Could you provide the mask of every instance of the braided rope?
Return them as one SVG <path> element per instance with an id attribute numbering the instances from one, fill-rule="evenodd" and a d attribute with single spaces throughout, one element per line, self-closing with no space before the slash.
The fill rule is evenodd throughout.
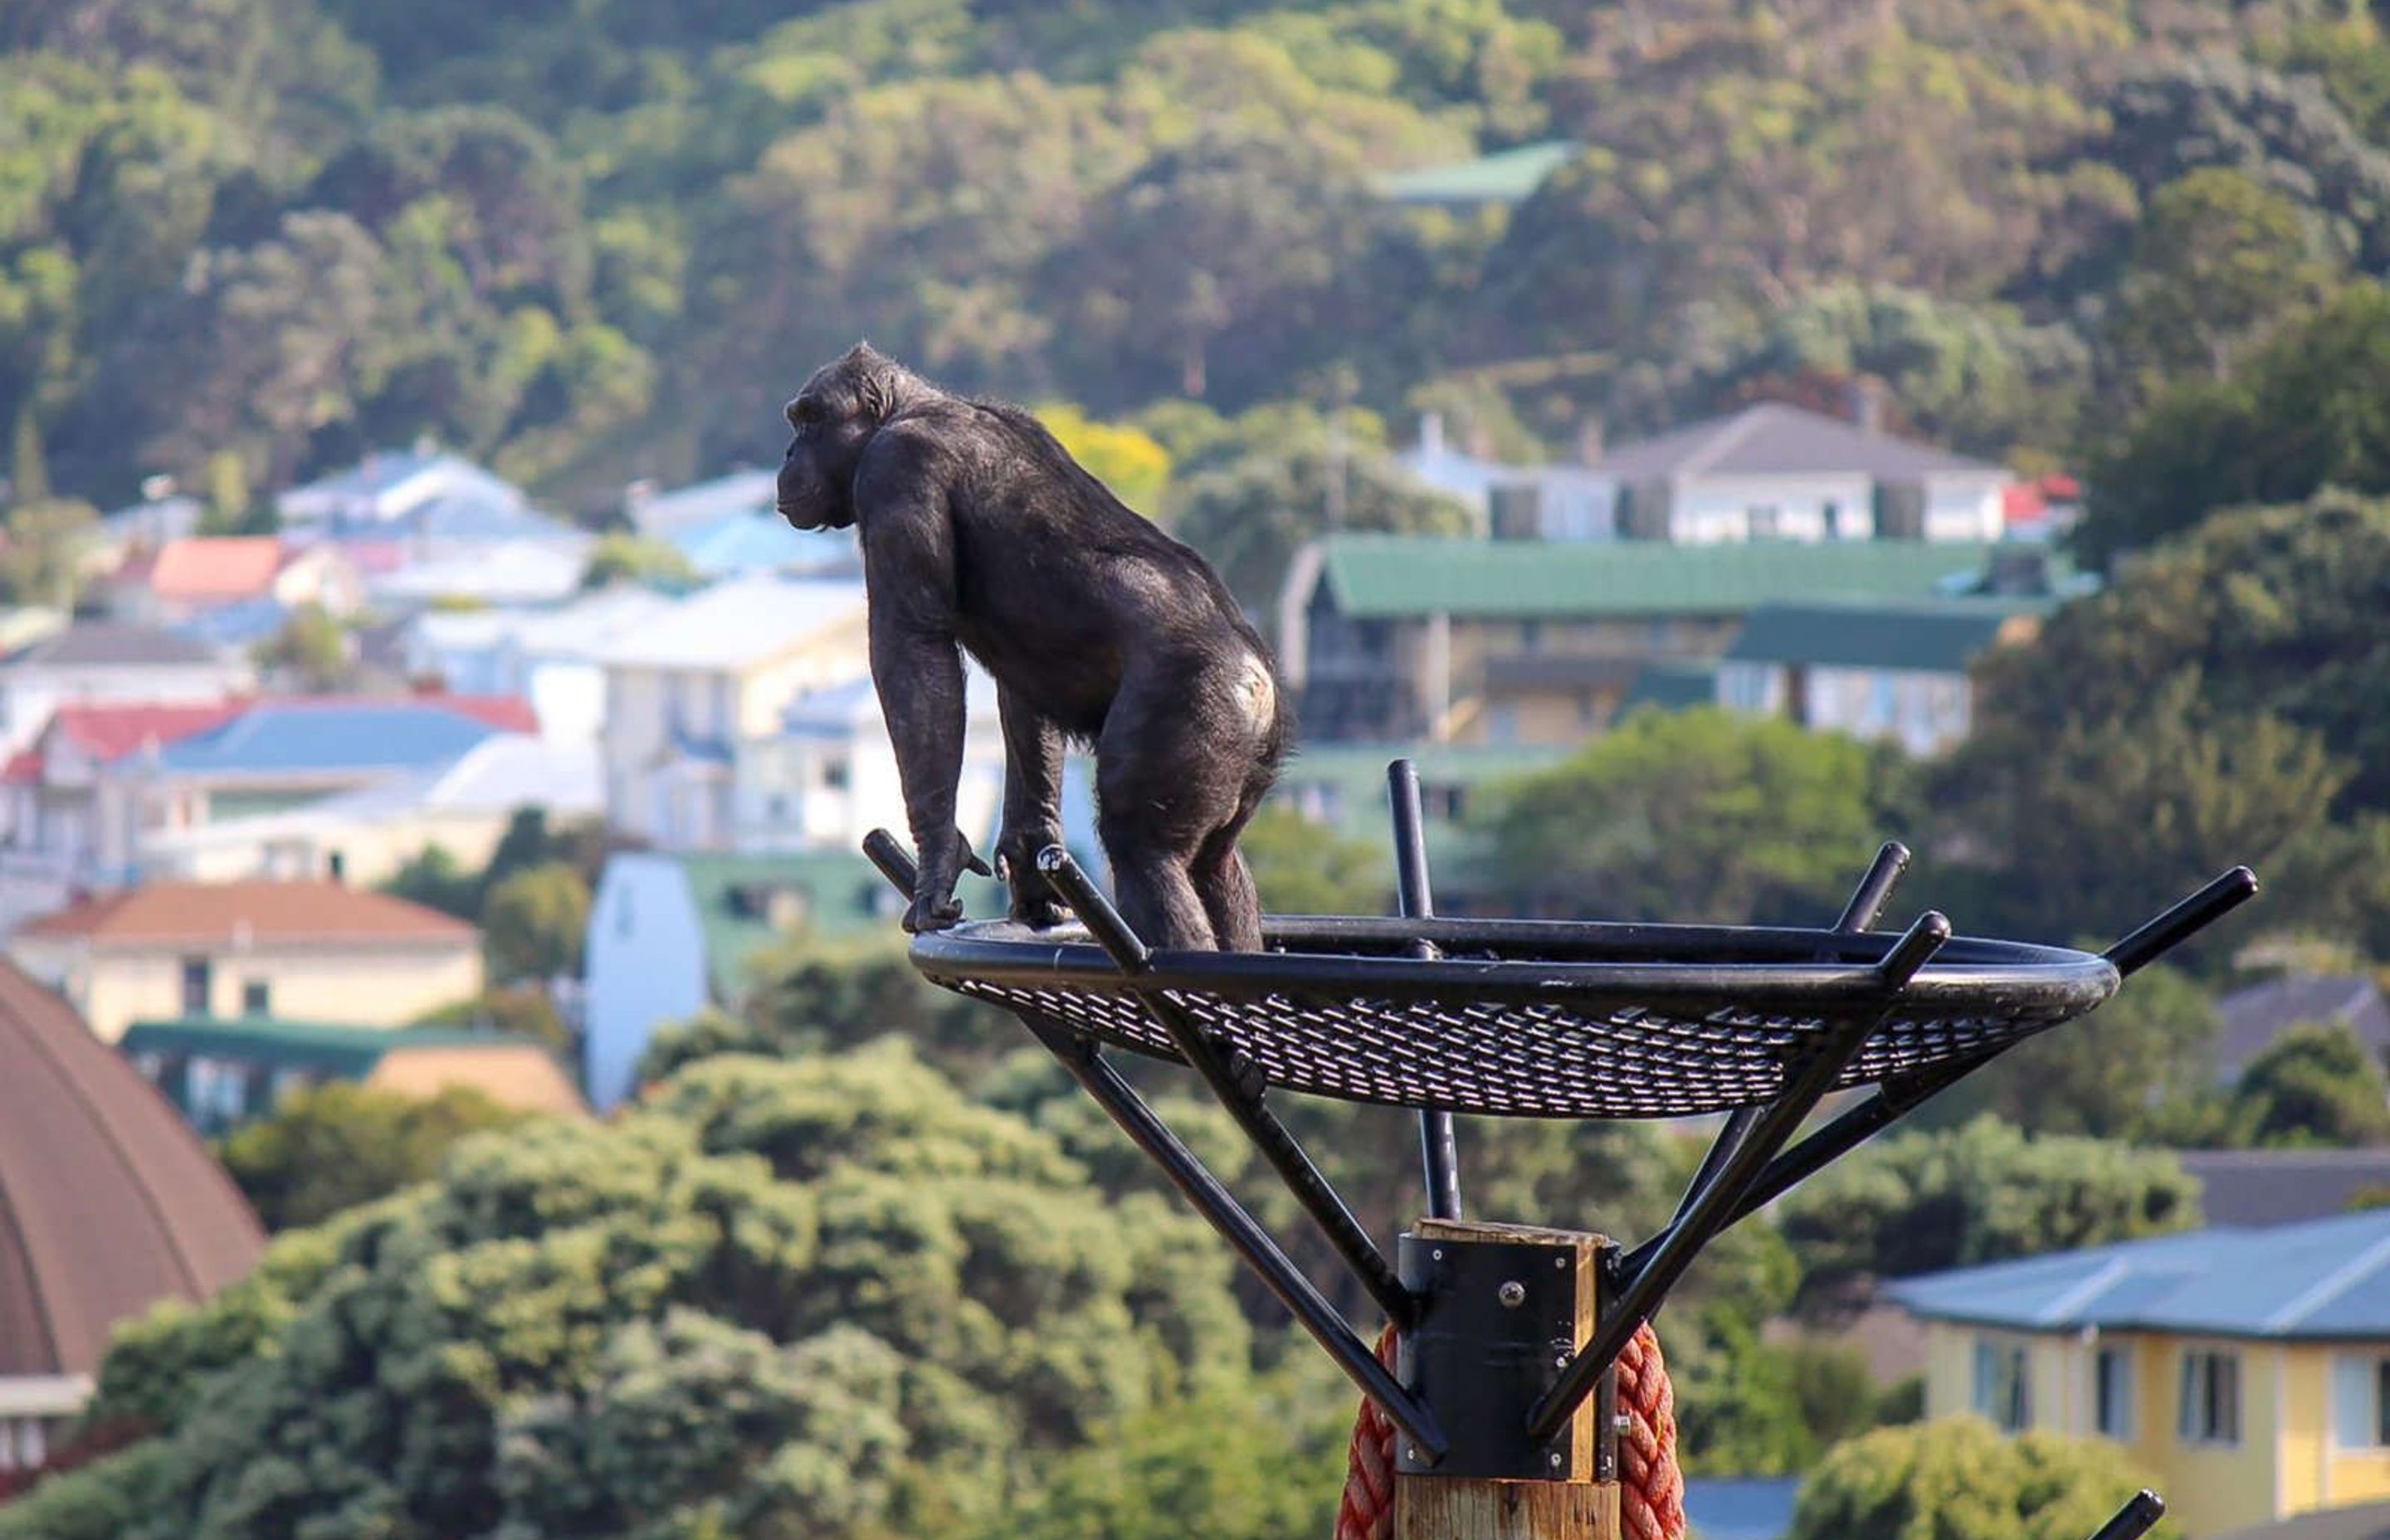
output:
<path id="1" fill-rule="evenodd" d="M 1626 1540 L 1682 1540 L 1688 1528 L 1683 1505 L 1683 1482 L 1676 1455 L 1677 1435 L 1673 1394 L 1655 1330 L 1646 1322 L 1620 1355 L 1616 1366 L 1617 1410 L 1626 1421 L 1619 1435 L 1622 1529 Z M 1392 1540 L 1394 1512 L 1394 1427 L 1375 1403 L 1362 1399 L 1348 1453 L 1348 1473 L 1333 1532 L 1333 1540 Z M 1382 1331 L 1375 1347 L 1379 1360 L 1392 1367 L 1397 1337 L 1391 1325 Z"/>

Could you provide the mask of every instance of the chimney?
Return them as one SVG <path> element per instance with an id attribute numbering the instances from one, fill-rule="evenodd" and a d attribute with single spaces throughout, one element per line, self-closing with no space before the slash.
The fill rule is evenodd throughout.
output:
<path id="1" fill-rule="evenodd" d="M 1880 434 L 1883 430 L 1884 387 L 1883 382 L 1870 376 L 1862 376 L 1853 381 L 1850 388 L 1853 419 L 1861 432 L 1870 435 Z"/>
<path id="2" fill-rule="evenodd" d="M 1420 458 L 1431 462 L 1442 458 L 1445 452 L 1443 417 L 1439 412 L 1431 411 L 1422 414 L 1420 426 L 1419 451 Z"/>
<path id="3" fill-rule="evenodd" d="M 1605 452 L 1604 432 L 1601 421 L 1598 417 L 1588 417 L 1579 425 L 1576 434 L 1576 451 L 1578 461 L 1584 467 L 1600 467 Z"/>

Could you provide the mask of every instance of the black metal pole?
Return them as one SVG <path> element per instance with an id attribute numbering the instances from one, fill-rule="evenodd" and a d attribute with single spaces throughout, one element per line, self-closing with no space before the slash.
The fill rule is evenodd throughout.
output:
<path id="1" fill-rule="evenodd" d="M 1716 1170 L 1708 1187 L 1693 1198 L 1681 1219 L 1667 1229 L 1639 1268 L 1627 1276 L 1615 1300 L 1607 1302 L 1594 1337 L 1571 1360 L 1530 1412 L 1529 1437 L 1539 1441 L 1553 1436 L 1599 1382 L 1637 1329 L 1704 1246 L 1729 1223 L 1744 1191 L 1831 1087 L 1876 1027 L 1895 1008 L 1900 991 L 1951 935 L 1947 919 L 1928 910 L 1876 966 L 1883 1001 L 1877 1010 L 1854 1017 L 1825 1037 Z"/>
<path id="2" fill-rule="evenodd" d="M 1433 918 L 1433 906 L 1426 856 L 1420 788 L 1415 766 L 1407 757 L 1392 762 L 1387 772 L 1394 825 L 1399 912 L 1404 918 Z M 1422 1109 L 1419 1114 L 1423 1167 L 1429 1214 L 1436 1219 L 1459 1220 L 1463 1214 L 1454 1117 L 1448 1110 Z M 1432 960 L 1439 954 L 1432 943 L 1420 939 L 1410 943 L 1410 955 L 1421 960 Z"/>
<path id="3" fill-rule="evenodd" d="M 2165 1502 L 2153 1492 L 2144 1488 L 2133 1497 L 2105 1524 L 2092 1536 L 2090 1540 L 2138 1540 L 2157 1523 L 2166 1511 Z"/>
<path id="4" fill-rule="evenodd" d="M 1087 1041 L 1026 1012 L 1013 1013 L 1240 1257 L 1356 1385 L 1371 1397 L 1431 1459 L 1441 1458 L 1449 1445 L 1426 1406 L 1408 1392 L 1269 1235 Z M 866 855 L 898 892 L 910 898 L 919 877 L 916 862 L 886 830 L 872 830 L 862 842 Z"/>
<path id="5" fill-rule="evenodd" d="M 1142 1004 L 1311 1216 L 1391 1322 L 1408 1325 L 1416 1305 L 1394 1267 L 1293 1136 L 1263 1102 L 1264 1084 L 1257 1071 L 1231 1045 L 1227 1052 L 1164 991 L 1142 986 L 1139 981 L 1150 968 L 1150 951 L 1063 847 L 1053 844 L 1038 853 L 1037 866 L 1121 969 Z"/>
<path id="6" fill-rule="evenodd" d="M 2244 903 L 2258 892 L 2258 880 L 2246 866 L 2232 867 L 2112 945 L 2103 955 L 2122 975 L 2129 976 Z"/>
<path id="7" fill-rule="evenodd" d="M 1884 842 L 1833 927 L 1838 932 L 1856 933 L 1869 930 L 1876 921 L 1910 859 L 1910 851 L 1898 841 Z"/>

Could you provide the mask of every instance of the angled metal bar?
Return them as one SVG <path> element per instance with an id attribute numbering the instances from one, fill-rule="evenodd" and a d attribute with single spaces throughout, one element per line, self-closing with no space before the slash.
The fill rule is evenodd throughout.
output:
<path id="1" fill-rule="evenodd" d="M 1618 1295 L 1607 1304 L 1594 1336 L 1567 1364 L 1530 1412 L 1528 1433 L 1535 1440 L 1549 1438 L 1564 1424 L 1695 1257 L 1730 1221 L 1754 1180 L 1829 1090 L 1879 1024 L 1895 1011 L 1902 989 L 1950 936 L 1949 923 L 1939 912 L 1927 911 L 1876 966 L 1882 998 L 1875 1010 L 1854 1016 L 1818 1043 L 1779 1097 L 1765 1110 L 1678 1221 L 1666 1229 L 1638 1269 L 1624 1276 Z"/>
<path id="2" fill-rule="evenodd" d="M 1389 764 L 1388 775 L 1395 851 L 1399 912 L 1404 918 L 1433 918 L 1433 907 L 1425 849 L 1420 787 L 1414 762 L 1403 757 Z M 1450 1111 L 1424 1108 L 1419 1113 L 1423 1169 L 1429 1213 L 1433 1218 L 1456 1220 L 1463 1217 L 1455 1123 Z M 1433 960 L 1439 954 L 1432 943 L 1418 939 L 1409 944 L 1410 955 L 1421 960 Z"/>
<path id="3" fill-rule="evenodd" d="M 2102 956 L 2124 976 L 2129 976 L 2254 897 L 2258 890 L 2258 881 L 2249 867 L 2237 865 L 2113 944 Z"/>
<path id="4" fill-rule="evenodd" d="M 1407 1327 L 1415 1315 L 1415 1302 L 1394 1269 L 1339 1195 L 1263 1100 L 1265 1084 L 1257 1070 L 1230 1046 L 1227 1051 L 1163 990 L 1141 982 L 1151 965 L 1151 952 L 1063 848 L 1053 844 L 1039 853 L 1036 865 L 1127 978 L 1137 998 L 1292 1193 L 1391 1322 Z"/>
<path id="5" fill-rule="evenodd" d="M 1440 1459 L 1449 1444 L 1426 1406 L 1403 1388 L 1372 1350 L 1268 1234 L 1089 1043 L 1067 1029 L 1028 1012 L 1014 1011 L 1024 1026 L 1230 1246 L 1354 1383 L 1379 1404 L 1419 1448 Z M 886 830 L 874 829 L 863 841 L 864 853 L 893 887 L 909 901 L 919 869 L 909 853 Z"/>
<path id="6" fill-rule="evenodd" d="M 1858 933 L 1870 928 L 1880 917 L 1882 909 L 1911 859 L 1910 851 L 1897 841 L 1884 842 L 1833 927 L 1840 933 Z"/>
<path id="7" fill-rule="evenodd" d="M 1733 1152 L 1746 1137 L 1764 1110 L 1761 1106 L 1746 1106 L 1734 1110 L 1710 1147 L 1683 1194 L 1669 1223 L 1670 1229 L 1680 1223 L 1701 1196 L 1705 1193 Z"/>
<path id="8" fill-rule="evenodd" d="M 2153 1492 L 2144 1488 L 2127 1503 L 2090 1540 L 2138 1540 L 2157 1523 L 2166 1511 L 2165 1502 Z"/>

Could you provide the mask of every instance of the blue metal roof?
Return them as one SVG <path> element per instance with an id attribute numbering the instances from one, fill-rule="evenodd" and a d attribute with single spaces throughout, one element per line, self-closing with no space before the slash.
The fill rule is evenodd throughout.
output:
<path id="1" fill-rule="evenodd" d="M 734 513 L 713 522 L 672 533 L 666 537 L 705 576 L 790 571 L 812 571 L 853 565 L 858 554 L 851 530 L 796 531 L 769 508 Z"/>
<path id="2" fill-rule="evenodd" d="M 499 729 L 465 712 L 438 706 L 397 702 L 328 704 L 263 703 L 212 730 L 171 744 L 161 752 L 160 763 L 167 770 L 185 773 L 233 774 L 424 768 L 450 763 Z"/>
<path id="3" fill-rule="evenodd" d="M 2030 1330 L 2140 1329 L 2234 1338 L 2390 1339 L 2390 1209 L 2378 1209 L 2300 1224 L 2262 1227 L 2223 1227 L 1935 1274 L 1891 1284 L 1884 1293 L 1917 1315 Z"/>

